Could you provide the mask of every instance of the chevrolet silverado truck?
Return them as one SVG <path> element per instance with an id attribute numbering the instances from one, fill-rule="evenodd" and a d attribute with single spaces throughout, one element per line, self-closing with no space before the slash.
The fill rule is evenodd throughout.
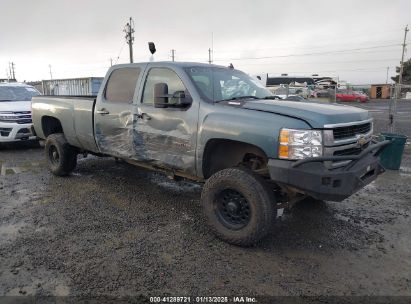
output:
<path id="1" fill-rule="evenodd" d="M 341 201 L 374 180 L 384 170 L 379 163 L 378 155 L 390 141 L 372 142 L 373 122 L 367 111 L 349 106 L 278 100 L 260 83 L 244 73 L 235 69 L 210 64 L 174 62 L 152 62 L 115 65 L 109 69 L 97 96 L 36 96 L 32 101 L 34 130 L 37 136 L 45 140 L 45 153 L 51 172 L 58 176 L 68 175 L 76 166 L 78 154 L 111 156 L 142 167 L 164 172 L 169 176 L 204 182 L 201 197 L 202 210 L 211 229 L 219 238 L 233 244 L 245 246 L 252 245 L 269 232 L 278 210 L 306 197 L 322 200 Z"/>

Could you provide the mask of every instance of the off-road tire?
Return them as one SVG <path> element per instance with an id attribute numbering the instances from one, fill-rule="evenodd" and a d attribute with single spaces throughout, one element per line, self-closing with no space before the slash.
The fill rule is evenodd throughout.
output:
<path id="1" fill-rule="evenodd" d="M 67 175 L 72 171 L 73 171 L 77 164 L 77 154 L 75 148 L 68 143 L 63 133 L 58 133 L 56 134 L 52 134 L 47 137 L 45 144 L 45 152 L 46 158 L 48 162 L 49 169 L 54 175 L 59 176 L 63 176 Z"/>
<path id="2" fill-rule="evenodd" d="M 202 209 L 208 225 L 214 234 L 219 238 L 231 244 L 242 246 L 249 246 L 253 245 L 266 236 L 271 229 L 273 223 L 276 217 L 274 212 L 275 208 L 275 201 L 274 196 L 262 178 L 250 170 L 241 168 L 229 168 L 217 172 L 208 179 L 203 188 L 201 196 L 201 201 Z M 250 218 L 248 224 L 244 227 L 240 229 L 234 230 L 227 228 L 221 221 L 218 215 L 218 196 L 223 191 L 229 189 L 233 190 L 241 194 L 248 201 L 250 212 Z"/>

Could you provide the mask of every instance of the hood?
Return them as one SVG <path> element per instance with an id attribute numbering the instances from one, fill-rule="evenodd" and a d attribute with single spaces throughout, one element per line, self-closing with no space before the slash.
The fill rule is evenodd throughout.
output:
<path id="1" fill-rule="evenodd" d="M 0 112 L 12 112 L 27 111 L 31 111 L 31 101 L 1 101 L 0 104 Z"/>
<path id="2" fill-rule="evenodd" d="M 314 128 L 322 128 L 327 124 L 345 123 L 365 120 L 370 118 L 368 111 L 354 107 L 336 104 L 325 104 L 310 102 L 300 102 L 281 100 L 254 100 L 247 102 L 247 101 L 242 104 L 242 108 L 267 112 L 294 117 L 305 121 L 310 124 Z"/>

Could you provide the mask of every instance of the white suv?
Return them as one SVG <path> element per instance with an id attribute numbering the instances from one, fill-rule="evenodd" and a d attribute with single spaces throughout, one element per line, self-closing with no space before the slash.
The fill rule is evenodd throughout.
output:
<path id="1" fill-rule="evenodd" d="M 31 98 L 41 94 L 34 87 L 20 83 L 0 83 L 0 143 L 27 140 L 32 140 L 36 139 L 31 130 L 32 125 L 31 108 Z"/>

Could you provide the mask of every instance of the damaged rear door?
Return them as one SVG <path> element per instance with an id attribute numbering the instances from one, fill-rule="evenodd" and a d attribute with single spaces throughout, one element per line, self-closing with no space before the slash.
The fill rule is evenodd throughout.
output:
<path id="1" fill-rule="evenodd" d="M 100 91 L 96 104 L 94 113 L 95 135 L 97 144 L 101 153 L 126 158 L 130 158 L 134 157 L 135 153 L 133 145 L 133 101 L 137 85 L 140 81 L 143 70 L 144 72 L 145 64 L 129 67 L 117 67 L 110 71 L 104 86 L 104 90 Z"/>
<path id="2" fill-rule="evenodd" d="M 185 172 L 195 175 L 195 164 L 197 129 L 199 102 L 192 98 L 187 86 L 182 79 L 183 74 L 178 74 L 173 68 L 152 64 L 144 76 L 144 85 L 140 102 L 137 102 L 137 111 L 136 115 L 134 141 L 137 154 L 153 164 Z M 167 88 L 167 93 L 163 93 L 169 97 L 164 98 L 165 104 L 159 107 L 154 105 L 154 95 L 155 87 L 160 84 Z M 187 103 L 180 107 L 176 107 L 176 103 L 181 99 L 181 95 Z"/>

